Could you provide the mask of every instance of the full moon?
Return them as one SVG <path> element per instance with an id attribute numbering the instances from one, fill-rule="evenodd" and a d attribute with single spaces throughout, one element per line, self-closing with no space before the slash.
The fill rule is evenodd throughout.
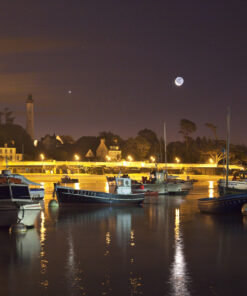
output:
<path id="1" fill-rule="evenodd" d="M 177 77 L 175 80 L 175 85 L 178 86 L 182 86 L 184 82 L 184 79 L 181 77 Z"/>

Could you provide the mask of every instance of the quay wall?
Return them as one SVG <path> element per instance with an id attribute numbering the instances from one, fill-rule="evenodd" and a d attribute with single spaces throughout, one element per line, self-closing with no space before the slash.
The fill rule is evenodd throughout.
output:
<path id="1" fill-rule="evenodd" d="M 25 173 L 30 174 L 34 173 L 59 174 L 98 174 L 98 175 L 114 173 L 140 173 L 149 172 L 154 169 L 168 170 L 169 173 L 184 174 L 207 175 L 221 175 L 224 169 L 222 165 L 210 164 L 200 164 L 166 163 L 137 162 L 130 162 L 126 161 L 116 162 L 92 162 L 70 161 L 63 161 L 47 160 L 45 161 L 8 161 L 8 168 L 14 173 Z M 230 165 L 229 168 L 230 172 L 233 171 L 244 169 L 243 167 L 235 165 Z M 5 169 L 7 164 L 3 161 L 0 164 L 0 169 Z"/>

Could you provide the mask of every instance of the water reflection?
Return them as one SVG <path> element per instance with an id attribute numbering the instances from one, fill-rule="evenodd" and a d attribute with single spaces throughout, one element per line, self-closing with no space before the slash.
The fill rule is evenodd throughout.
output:
<path id="1" fill-rule="evenodd" d="M 0 238 L 1 242 L 4 242 L 5 248 L 1 250 L 1 263 L 8 261 L 8 263 L 22 264 L 22 265 L 26 266 L 31 263 L 32 259 L 36 258 L 40 250 L 40 244 L 38 235 L 36 229 L 31 229 L 24 233 L 12 233 L 11 235 L 6 231 L 0 231 Z M 8 267 L 14 267 L 12 264 Z"/>
<path id="2" fill-rule="evenodd" d="M 124 213 L 119 212 L 117 215 L 116 226 L 116 232 L 118 244 L 120 246 L 124 246 L 124 242 L 126 242 L 130 236 L 132 220 L 131 215 L 131 213 L 127 213 L 123 212 Z"/>
<path id="3" fill-rule="evenodd" d="M 83 271 L 80 266 L 80 261 L 79 263 L 76 259 L 76 253 L 74 240 L 70 230 L 69 229 L 68 238 L 67 236 L 68 245 L 67 264 L 67 280 L 68 290 L 70 290 L 71 285 L 81 291 L 81 295 L 86 295 L 83 280 Z"/>
<path id="4" fill-rule="evenodd" d="M 125 276 L 125 282 L 128 278 L 129 285 L 125 286 L 129 289 L 126 295 L 139 295 L 142 285 L 142 277 L 136 270 L 138 267 L 135 250 L 136 244 L 136 234 L 134 221 L 136 217 L 143 217 L 144 211 L 142 207 L 116 207 L 85 206 L 79 207 L 59 208 L 57 219 L 56 230 L 68 228 L 67 240 L 66 261 L 66 282 L 70 288 L 72 294 L 81 291 L 85 293 L 92 284 L 92 280 L 87 280 L 93 266 L 94 277 L 93 282 L 93 291 L 92 295 L 112 295 L 113 288 L 117 292 L 116 281 L 117 274 L 127 268 L 128 272 L 128 277 Z M 83 240 L 83 248 L 81 248 L 81 240 Z M 117 294 L 123 295 L 121 291 Z M 124 279 L 120 277 L 121 281 Z"/>
<path id="5" fill-rule="evenodd" d="M 215 194 L 214 189 L 214 181 L 208 181 L 209 185 L 208 186 L 208 193 L 210 198 L 213 198 Z"/>
<path id="6" fill-rule="evenodd" d="M 174 260 L 172 264 L 171 270 L 171 274 L 169 282 L 171 283 L 172 287 L 172 295 L 177 296 L 187 296 L 191 295 L 189 291 L 189 283 L 190 279 L 188 275 L 184 253 L 184 247 L 183 236 L 180 227 L 180 213 L 179 209 L 175 209 L 175 225 L 174 229 L 175 239 L 175 247 Z"/>
<path id="7" fill-rule="evenodd" d="M 41 247 L 40 254 L 40 272 L 42 276 L 44 276 L 47 270 L 48 265 L 48 261 L 46 257 L 45 248 L 46 234 L 45 219 L 45 215 L 43 211 L 41 211 L 40 216 L 41 223 L 40 224 L 40 243 Z M 41 286 L 47 288 L 49 283 L 47 279 L 45 279 L 41 281 Z"/>

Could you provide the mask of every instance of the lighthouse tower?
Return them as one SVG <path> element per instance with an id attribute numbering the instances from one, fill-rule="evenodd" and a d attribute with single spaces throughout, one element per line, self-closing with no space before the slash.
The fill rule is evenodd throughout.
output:
<path id="1" fill-rule="evenodd" d="M 31 94 L 29 94 L 27 99 L 26 102 L 26 130 L 28 134 L 29 134 L 33 141 L 34 137 L 34 111 L 33 104 L 34 102 Z"/>

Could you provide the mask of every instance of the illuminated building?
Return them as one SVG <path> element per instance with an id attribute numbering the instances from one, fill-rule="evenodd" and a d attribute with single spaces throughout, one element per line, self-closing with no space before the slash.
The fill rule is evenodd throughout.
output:
<path id="1" fill-rule="evenodd" d="M 14 147 L 8 147 L 7 144 L 4 144 L 4 147 L 0 147 L 0 159 L 2 160 L 6 159 L 12 161 L 22 161 L 23 159 L 23 154 L 19 153 L 16 153 L 16 148 Z"/>

